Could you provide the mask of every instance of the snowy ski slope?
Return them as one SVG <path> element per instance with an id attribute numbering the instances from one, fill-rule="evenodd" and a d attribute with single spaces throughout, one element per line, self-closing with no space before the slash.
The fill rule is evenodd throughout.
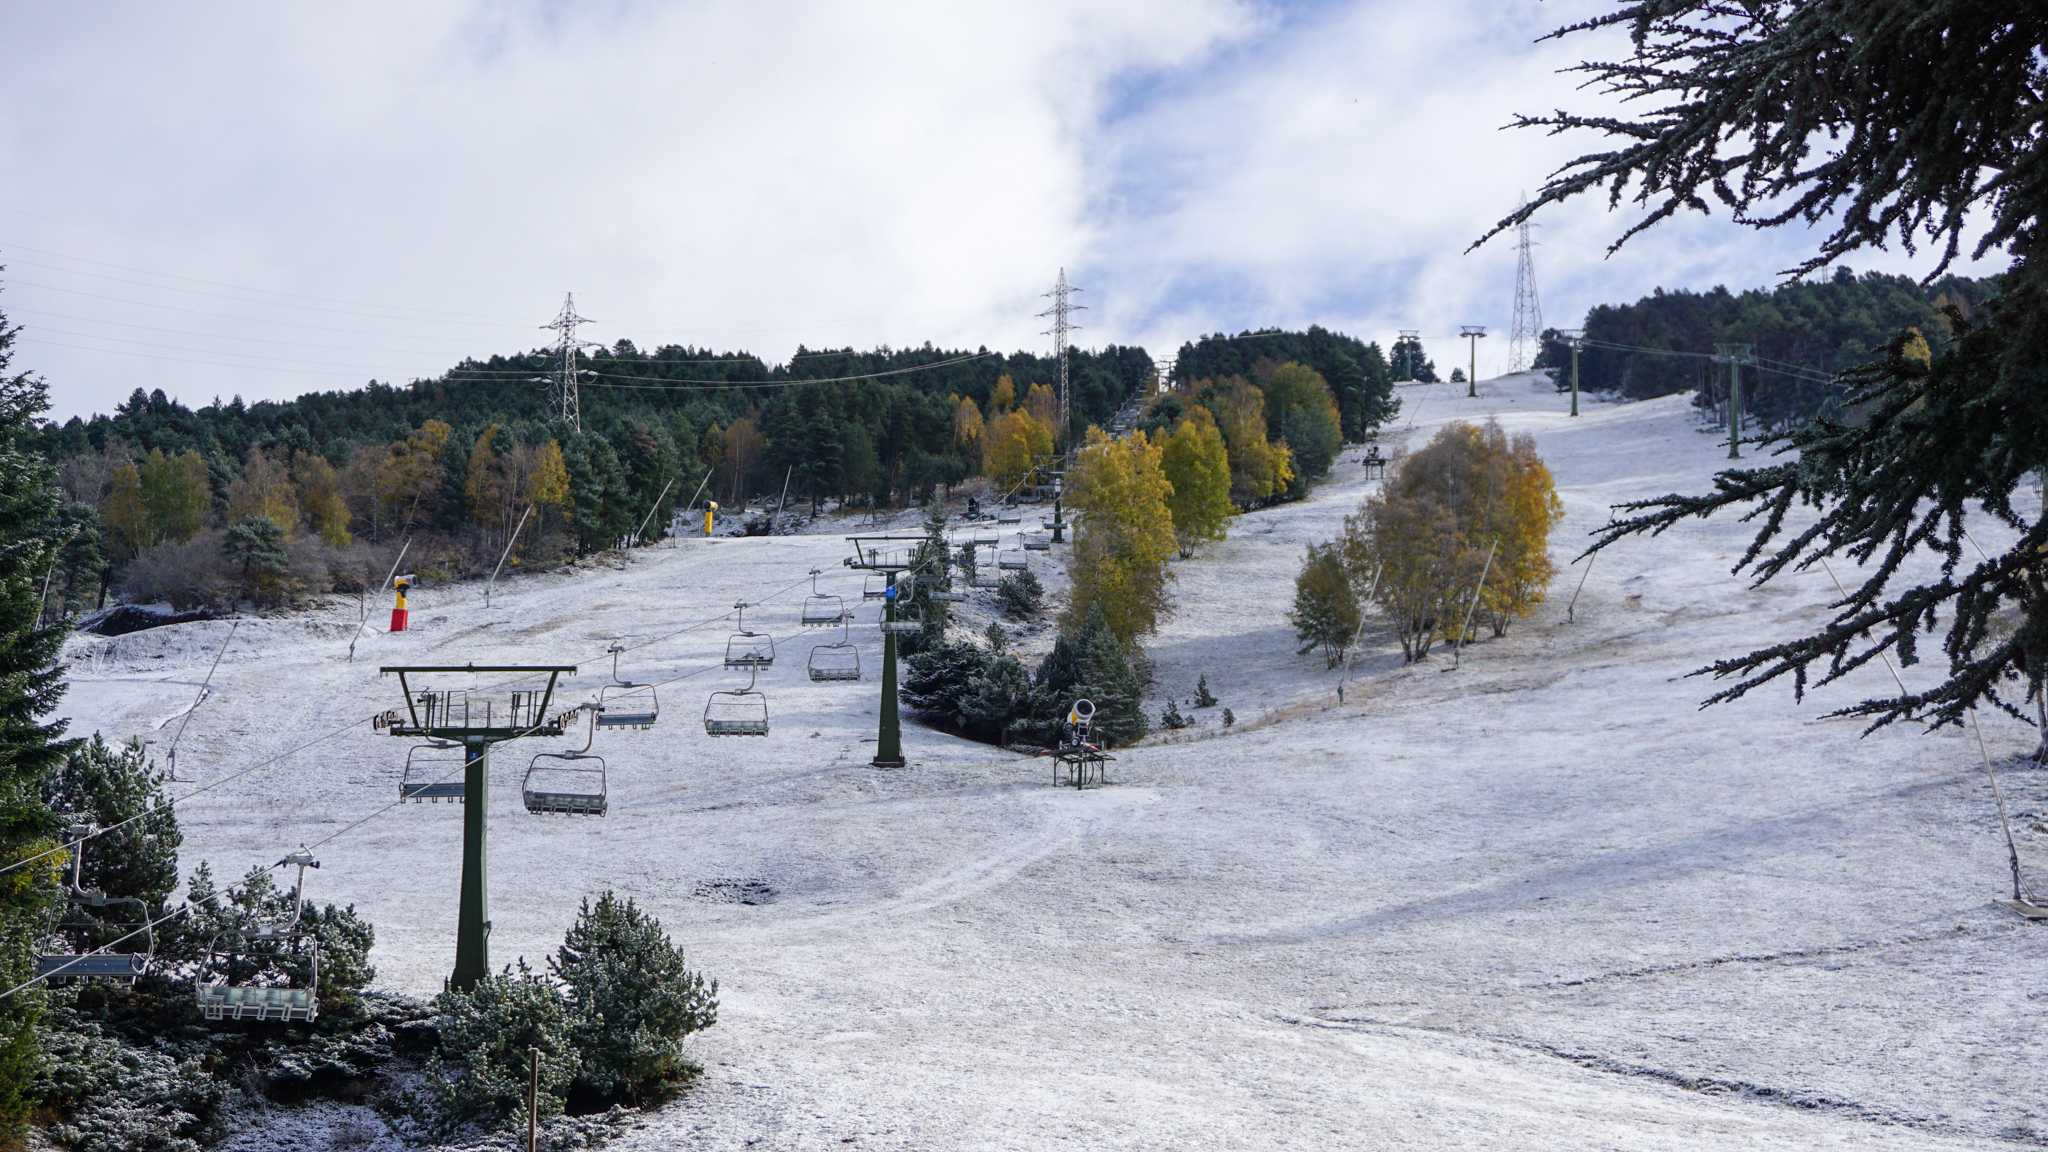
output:
<path id="1" fill-rule="evenodd" d="M 491 854 L 494 963 L 546 955 L 586 896 L 610 887 L 648 907 L 721 987 L 721 1024 L 691 1042 L 708 1076 L 615 1148 L 1207 1148 L 1532 1149 L 1981 1148 L 2048 1139 L 2041 931 L 1992 906 L 2006 868 L 1974 737 L 1819 719 L 1829 708 L 1891 687 L 1881 668 L 1795 703 L 1781 690 L 1701 712 L 1710 684 L 1685 672 L 1821 620 L 1833 587 L 1819 571 L 1756 590 L 1728 571 L 1749 533 L 1735 521 L 1693 523 L 1601 554 L 1568 625 L 1563 612 L 1584 565 L 1564 568 L 1546 606 L 1501 638 L 1404 668 L 1391 641 L 1370 637 L 1342 706 L 1318 655 L 1298 656 L 1284 616 L 1304 546 L 1330 537 L 1368 489 L 1351 454 L 1311 501 L 1239 517 L 1228 541 L 1176 565 L 1178 612 L 1149 643 L 1160 694 L 1187 701 L 1200 674 L 1234 715 L 1121 752 L 1104 790 L 1053 790 L 1044 763 L 906 725 L 907 771 L 871 770 L 880 644 L 839 535 L 685 541 L 639 553 L 625 568 L 522 577 L 484 604 L 471 586 L 417 593 L 411 633 L 381 632 L 382 605 L 348 663 L 353 611 L 243 622 L 184 738 L 179 767 L 205 787 L 334 729 L 340 733 L 200 795 L 183 807 L 186 871 L 205 858 L 223 878 L 328 836 L 309 896 L 354 905 L 377 925 L 379 982 L 412 993 L 434 993 L 452 963 L 461 808 L 392 803 L 407 746 L 366 723 L 400 699 L 380 663 L 578 663 L 570 699 L 595 695 L 612 641 L 641 645 L 621 666 L 632 680 L 668 680 L 656 729 L 600 733 L 612 804 L 606 818 L 528 815 L 517 790 L 528 757 L 582 742 L 522 740 L 494 756 Z M 1488 417 L 1536 436 L 1569 512 L 1553 544 L 1561 567 L 1614 501 L 1703 488 L 1726 454 L 1677 397 L 1637 404 L 1586 403 L 1574 421 L 1544 383 L 1522 375 L 1463 386 L 1403 386 L 1410 446 L 1449 420 Z M 230 625 L 219 621 L 71 642 L 73 731 L 168 741 Z M 710 740 L 698 722 L 707 692 L 746 680 L 716 666 L 738 598 L 778 641 L 768 738 Z M 812 566 L 858 609 L 865 682 L 811 684 L 796 619 Z M 2019 768 L 2004 773 L 2030 867 L 2048 867 L 2048 782 Z M 315 1147 L 348 1110 L 273 1111 L 234 1147 Z M 2031 731 L 1988 717 L 1994 758 L 2031 747 Z M 1062 550 L 1032 559 L 1055 589 Z"/>

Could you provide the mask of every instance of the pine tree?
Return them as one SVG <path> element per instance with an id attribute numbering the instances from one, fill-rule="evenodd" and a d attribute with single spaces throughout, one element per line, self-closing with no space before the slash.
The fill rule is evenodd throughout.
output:
<path id="1" fill-rule="evenodd" d="M 601 1100 L 649 1103 L 700 1069 L 682 1056 L 680 1045 L 687 1036 L 717 1022 L 717 983 L 687 969 L 683 950 L 673 944 L 656 919 L 638 910 L 630 898 L 621 902 L 608 889 L 593 908 L 587 897 L 549 968 L 570 989 L 570 1035 L 582 1061 L 576 1082 Z"/>
<path id="2" fill-rule="evenodd" d="M 18 330 L 0 316 L 0 866 L 14 865 L 56 846 L 57 821 L 43 801 L 43 779 L 64 760 L 63 720 L 44 720 L 56 708 L 65 684 L 57 662 L 65 630 L 51 623 L 39 627 L 41 581 L 65 541 L 57 533 L 58 500 L 54 469 L 22 446 L 34 416 L 48 406 L 46 384 L 27 372 L 8 374 Z M 33 975 L 31 947 L 55 894 L 55 873 L 62 860 L 53 856 L 0 877 L 0 986 L 12 987 Z M 14 995 L 0 1016 L 0 1142 L 18 1137 L 30 1106 L 24 1091 L 38 1065 L 35 1026 L 43 1011 L 43 994 L 33 990 Z"/>
<path id="3" fill-rule="evenodd" d="M 1628 28 L 1634 48 L 1625 62 L 1585 62 L 1576 69 L 1644 111 L 1637 120 L 1563 113 L 1519 120 L 1548 132 L 1585 130 L 1620 139 L 1562 167 L 1532 201 L 1487 234 L 1511 228 L 1542 207 L 1600 187 L 1613 204 L 1627 195 L 1649 211 L 1616 244 L 1678 212 L 1717 200 L 1753 228 L 1828 220 L 1833 229 L 1797 272 L 1814 272 L 1860 248 L 1933 241 L 1943 248 L 1937 276 L 1972 235 L 1978 256 L 2003 248 L 2015 257 L 1998 294 L 1970 319 L 1949 312 L 1954 341 L 1930 360 L 1907 354 L 1912 336 L 1899 332 L 1877 360 L 1840 378 L 1861 420 L 1821 419 L 1776 439 L 1780 462 L 1723 471 L 1707 496 L 1666 496 L 1625 506 L 1597 546 L 1734 508 L 1761 525 L 1742 561 L 1762 583 L 1835 554 L 1878 563 L 1820 630 L 1711 665 L 1737 682 L 1709 700 L 1727 700 L 1788 675 L 1797 696 L 1895 650 L 1902 663 L 1917 663 L 1919 636 L 1945 626 L 1946 679 L 1921 694 L 1867 700 L 1841 710 L 1881 725 L 1912 716 L 1958 725 L 1979 702 L 2020 710 L 2000 692 L 2010 678 L 2033 697 L 2048 687 L 2048 520 L 2019 511 L 2016 493 L 2048 460 L 2048 411 L 2039 403 L 2048 368 L 2048 266 L 2038 250 L 2048 189 L 2048 140 L 2040 131 L 2039 21 L 1972 0 L 1873 0 L 1851 5 L 1769 0 L 1734 7 L 1702 0 L 1644 0 L 1565 30 Z M 1962 537 L 1969 520 L 1984 515 L 2011 527 L 2014 544 L 1980 562 Z M 1941 579 L 1923 585 L 1900 573 L 1903 560 L 1923 548 L 1943 557 Z M 1798 504 L 1820 509 L 1786 536 L 1786 515 Z M 1825 158 L 1810 151 L 1820 136 L 1833 135 Z"/>

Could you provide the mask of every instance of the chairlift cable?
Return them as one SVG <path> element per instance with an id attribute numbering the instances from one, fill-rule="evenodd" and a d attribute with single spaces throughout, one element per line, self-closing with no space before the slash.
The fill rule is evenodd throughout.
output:
<path id="1" fill-rule="evenodd" d="M 180 723 L 180 727 L 174 736 L 167 753 L 170 765 L 172 779 L 176 779 L 175 754 L 183 733 L 192 715 L 204 700 L 212 677 L 239 627 L 240 620 L 235 620 L 231 626 L 230 634 L 223 642 L 215 657 L 192 705 L 186 712 Z"/>

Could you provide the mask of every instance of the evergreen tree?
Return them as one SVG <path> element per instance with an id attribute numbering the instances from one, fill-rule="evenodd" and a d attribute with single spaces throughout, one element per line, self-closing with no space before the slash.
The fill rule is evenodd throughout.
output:
<path id="1" fill-rule="evenodd" d="M 65 687 L 57 661 L 65 630 L 54 624 L 38 625 L 42 581 L 64 543 L 57 521 L 58 502 L 54 469 L 23 446 L 33 418 L 47 407 L 47 385 L 29 372 L 9 372 L 19 330 L 0 316 L 0 867 L 17 865 L 55 846 L 56 820 L 43 800 L 44 779 L 64 759 L 63 720 L 46 721 Z M 12 987 L 33 975 L 31 949 L 55 891 L 50 867 L 23 866 L 0 877 L 0 986 Z M 0 1016 L 0 1141 L 18 1138 L 30 1106 L 24 1092 L 38 1064 L 35 1026 L 43 1011 L 43 994 L 33 990 L 14 995 Z"/>
<path id="2" fill-rule="evenodd" d="M 1144 735 L 1148 725 L 1141 706 L 1142 691 L 1123 645 L 1109 625 L 1100 606 L 1095 604 L 1077 624 L 1064 628 L 1034 674 L 1033 735 L 1049 743 L 1075 698 L 1089 698 L 1097 708 L 1093 731 L 1106 744 L 1126 744 Z"/>
<path id="3" fill-rule="evenodd" d="M 1426 358 L 1419 337 L 1403 337 L 1395 342 L 1392 348 L 1390 368 L 1392 381 L 1438 382 L 1432 361 Z"/>
<path id="4" fill-rule="evenodd" d="M 587 897 L 556 955 L 549 960 L 551 970 L 570 990 L 570 1036 L 581 1057 L 577 1084 L 601 1100 L 647 1104 L 700 1069 L 682 1056 L 680 1045 L 688 1035 L 716 1023 L 718 985 L 686 967 L 683 950 L 673 944 L 656 919 L 638 910 L 630 898 L 622 902 L 607 890 L 593 907 Z"/>
<path id="5" fill-rule="evenodd" d="M 1712 494 L 1637 502 L 1604 533 L 1599 545 L 1736 507 L 1762 525 L 1742 561 L 1763 582 L 1835 554 L 1878 563 L 1819 631 L 1714 663 L 1713 671 L 1738 681 L 1710 699 L 1728 700 L 1781 677 L 1827 684 L 1894 648 L 1903 663 L 1917 663 L 1919 635 L 1945 626 L 1946 679 L 1925 693 L 1867 700 L 1842 710 L 1882 725 L 1909 716 L 1958 725 L 1980 701 L 2015 709 L 2000 686 L 2015 679 L 2034 697 L 2048 684 L 2048 520 L 2019 510 L 2018 489 L 2048 462 L 2048 412 L 2039 401 L 2048 372 L 2048 266 L 2037 249 L 2048 199 L 2048 139 L 2040 131 L 2040 21 L 1971 0 L 1872 0 L 1854 5 L 1765 0 L 1735 8 L 1700 0 L 1644 0 L 1574 27 L 1629 29 L 1634 48 L 1626 62 L 1586 62 L 1577 69 L 1647 111 L 1640 120 L 1563 113 L 1521 121 L 1549 131 L 1584 129 L 1621 140 L 1561 168 L 1534 200 L 1493 229 L 1510 229 L 1538 208 L 1599 187 L 1616 203 L 1627 193 L 1650 211 L 1619 240 L 1714 198 L 1755 228 L 1827 220 L 1833 228 L 1800 271 L 1814 271 L 1863 247 L 1931 240 L 1943 246 L 1942 268 L 1971 233 L 1979 256 L 2003 247 L 2015 257 L 1997 295 L 1971 318 L 1952 308 L 1953 343 L 1937 356 L 1913 355 L 1917 334 L 1895 334 L 1880 359 L 1845 375 L 1846 400 L 1863 411 L 1855 423 L 1825 417 L 1780 438 L 1784 461 L 1722 472 Z M 2010 526 L 2015 542 L 1980 562 L 1962 539 L 1968 520 L 1984 515 Z M 1922 585 L 1901 574 L 1901 562 L 1923 547 L 1943 557 L 1941 579 Z M 1818 508 L 1786 537 L 1786 516 L 1795 505 Z M 1832 133 L 1828 154 L 1816 162 L 1811 142 Z"/>
<path id="6" fill-rule="evenodd" d="M 284 578 L 289 564 L 284 529 L 268 516 L 254 515 L 245 518 L 228 530 L 222 541 L 221 550 L 224 559 L 238 570 L 242 594 L 260 605 L 280 602 L 286 594 Z"/>
<path id="7" fill-rule="evenodd" d="M 160 908 L 178 883 L 178 850 L 183 840 L 174 808 L 169 807 L 162 783 L 168 778 L 145 763 L 143 747 L 137 740 L 115 749 L 97 733 L 88 741 L 71 746 L 62 764 L 44 780 L 44 803 L 67 822 L 92 824 L 108 830 L 83 844 L 79 875 L 81 885 L 113 897 L 142 899 L 151 909 Z"/>
<path id="8" fill-rule="evenodd" d="M 1364 403 L 1361 409 L 1361 418 L 1364 428 L 1369 432 L 1391 421 L 1399 411 L 1400 401 L 1393 396 L 1391 368 L 1377 343 L 1373 342 L 1366 345 L 1359 364 L 1365 380 Z"/>
<path id="9" fill-rule="evenodd" d="M 529 1048 L 539 1048 L 538 1116 L 546 1120 L 563 1114 L 565 1097 L 583 1064 L 573 1040 L 571 1016 L 562 993 L 552 981 L 532 972 L 522 961 L 517 969 L 481 979 L 470 991 L 448 990 L 435 998 L 439 1044 L 427 1061 L 424 1081 L 446 1124 L 441 1134 L 450 1136 L 457 1125 L 473 1122 L 491 1124 L 524 1113 L 529 1081 Z"/>

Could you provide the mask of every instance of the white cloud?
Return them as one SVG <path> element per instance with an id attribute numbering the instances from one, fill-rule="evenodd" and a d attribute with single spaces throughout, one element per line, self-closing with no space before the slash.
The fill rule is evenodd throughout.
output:
<path id="1" fill-rule="evenodd" d="M 1496 130 L 1515 112 L 1591 104 L 1558 70 L 1592 48 L 1530 41 L 1593 3 L 1373 2 L 1284 8 L 1232 2 L 538 4 L 447 1 L 308 6 L 48 6 L 11 15 L 0 66 L 0 309 L 30 329 L 16 362 L 50 378 L 60 414 L 108 409 L 139 385 L 202 404 L 216 394 L 267 398 L 436 373 L 463 357 L 533 348 L 568 289 L 595 323 L 585 336 L 787 354 L 798 344 L 1044 347 L 1039 296 L 1060 266 L 1087 291 L 1084 343 L 1142 342 L 1160 356 L 1205 331 L 1319 323 L 1370 338 L 1484 322 L 1504 337 L 1512 303 L 1512 245 L 1461 250 L 1583 142 Z M 1552 324 L 1661 286 L 1761 285 L 1805 253 L 1799 237 L 1738 231 L 1721 219 L 1662 227 L 1610 262 L 1600 254 L 1622 223 L 1590 201 L 1545 215 L 1537 271 Z M 1481 368 L 1505 362 L 1506 339 L 1486 341 Z M 1925 262 L 1885 256 L 1868 266 L 1925 269 Z"/>

